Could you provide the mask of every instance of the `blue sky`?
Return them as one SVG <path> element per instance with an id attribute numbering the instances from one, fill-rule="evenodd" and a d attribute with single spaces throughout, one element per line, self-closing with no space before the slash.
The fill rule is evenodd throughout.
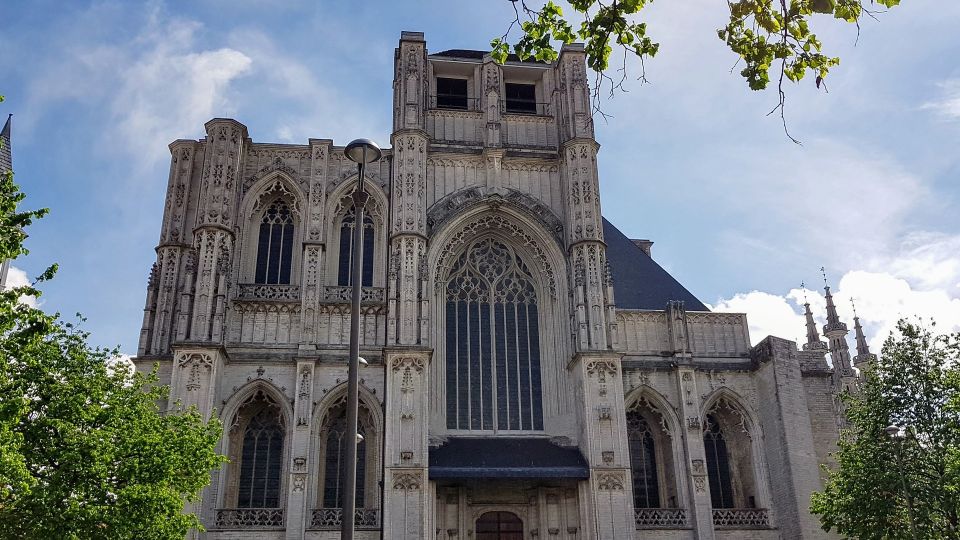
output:
<path id="1" fill-rule="evenodd" d="M 792 133 L 805 143 L 798 147 L 784 136 L 778 118 L 765 115 L 776 103 L 775 91 L 751 92 L 732 68 L 736 59 L 715 36 L 726 17 L 722 0 L 657 1 L 643 12 L 653 38 L 661 42 L 661 53 L 646 65 L 649 84 L 630 83 L 628 92 L 602 104 L 612 119 L 597 122 L 604 214 L 630 237 L 654 239 L 653 256 L 701 299 L 719 309 L 748 312 L 754 342 L 771 332 L 794 340 L 803 334 L 801 281 L 818 290 L 806 293 L 816 310 L 822 305 L 820 267 L 825 266 L 845 318 L 852 296 L 875 347 L 900 315 L 934 316 L 945 329 L 960 329 L 960 68 L 960 2 L 913 0 L 856 28 L 824 19 L 814 25 L 829 50 L 843 59 L 827 81 L 829 92 L 818 91 L 810 80 L 788 88 L 787 116 Z M 304 142 L 309 138 L 333 138 L 339 145 L 359 136 L 389 143 L 393 51 L 401 30 L 424 31 L 429 49 L 482 48 L 505 29 L 513 12 L 507 0 L 374 2 L 219 0 L 180 2 L 64 1 L 7 2 L 0 12 L 0 115 L 13 114 L 14 169 L 32 207 L 51 207 L 51 215 L 30 229 L 29 256 L 16 262 L 15 279 L 36 275 L 52 261 L 62 265 L 58 278 L 44 287 L 43 308 L 68 315 L 83 312 L 94 342 L 135 353 L 147 277 L 158 236 L 169 157 L 166 145 L 176 138 L 202 138 L 204 121 L 219 115 L 243 121 L 255 142 Z"/>

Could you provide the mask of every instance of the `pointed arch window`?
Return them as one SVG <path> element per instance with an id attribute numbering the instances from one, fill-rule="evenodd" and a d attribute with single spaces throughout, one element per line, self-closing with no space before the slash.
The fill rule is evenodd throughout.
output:
<path id="1" fill-rule="evenodd" d="M 346 418 L 345 411 L 341 411 L 340 415 L 330 423 L 327 429 L 325 441 L 324 478 L 322 493 L 323 508 L 341 508 L 343 500 L 343 459 L 346 451 L 345 444 L 349 443 L 346 439 Z M 363 425 L 358 422 L 358 433 L 365 438 L 357 444 L 357 454 L 355 503 L 358 508 L 364 507 L 364 502 L 366 479 L 366 448 L 365 431 Z"/>
<path id="2" fill-rule="evenodd" d="M 354 238 L 354 229 L 356 222 L 354 209 L 350 207 L 341 221 L 339 246 L 338 286 L 350 286 L 352 282 L 352 269 L 354 250 L 353 242 Z M 373 283 L 374 247 L 375 226 L 373 219 L 365 212 L 363 222 L 363 252 L 361 286 L 370 287 Z"/>
<path id="3" fill-rule="evenodd" d="M 279 405 L 262 391 L 258 391 L 243 404 L 238 411 L 230 435 L 232 480 L 228 495 L 228 502 L 235 502 L 236 508 L 280 508 L 285 434 L 285 426 Z"/>
<path id="4" fill-rule="evenodd" d="M 265 210 L 260 223 L 255 278 L 255 282 L 259 284 L 290 284 L 294 237 L 294 220 L 288 204 L 281 198 L 271 203 Z"/>
<path id="5" fill-rule="evenodd" d="M 446 400 L 448 428 L 463 430 L 543 430 L 541 387 L 538 302 L 532 275 L 514 250 L 493 237 L 473 242 L 453 265 L 446 289 Z"/>
<path id="6" fill-rule="evenodd" d="M 726 438 L 723 430 L 716 416 L 711 414 L 706 417 L 707 424 L 704 434 L 704 443 L 706 454 L 707 471 L 710 487 L 712 508 L 735 508 L 731 477 L 730 462 Z"/>
<path id="7" fill-rule="evenodd" d="M 476 535 L 476 540 L 521 540 L 524 538 L 523 533 L 523 524 L 519 517 L 514 513 L 502 511 L 486 512 L 478 518 L 475 525 Z"/>
<path id="8" fill-rule="evenodd" d="M 661 508 L 657 452 L 653 434 L 647 420 L 639 411 L 632 410 L 627 412 L 627 423 L 631 470 L 633 481 L 634 508 Z"/>

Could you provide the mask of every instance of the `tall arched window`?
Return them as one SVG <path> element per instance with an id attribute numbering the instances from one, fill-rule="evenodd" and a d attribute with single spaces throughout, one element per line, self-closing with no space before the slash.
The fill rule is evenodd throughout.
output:
<path id="1" fill-rule="evenodd" d="M 343 485 L 343 459 L 346 450 L 345 446 L 349 441 L 345 440 L 346 420 L 345 411 L 341 410 L 339 415 L 331 421 L 327 428 L 325 438 L 324 479 L 322 491 L 323 508 L 338 508 L 342 507 Z M 355 503 L 357 508 L 364 508 L 364 501 L 366 478 L 366 441 L 362 440 L 357 446 L 357 455 Z M 366 435 L 363 425 L 358 422 L 358 431 L 360 435 Z"/>
<path id="2" fill-rule="evenodd" d="M 704 443 L 706 454 L 707 471 L 710 485 L 712 508 L 735 508 L 731 478 L 730 465 L 727 445 L 722 427 L 715 415 L 711 414 L 706 417 L 706 428 L 704 432 Z"/>
<path id="3" fill-rule="evenodd" d="M 265 210 L 260 224 L 255 278 L 255 282 L 261 284 L 289 284 L 290 280 L 294 238 L 294 219 L 287 203 L 280 198 L 271 203 Z"/>
<path id="4" fill-rule="evenodd" d="M 638 411 L 632 410 L 627 413 L 627 418 L 628 439 L 633 486 L 634 504 L 635 508 L 661 508 L 658 467 L 656 445 L 652 432 L 646 418 Z"/>
<path id="5" fill-rule="evenodd" d="M 279 405 L 262 391 L 258 391 L 242 405 L 238 411 L 231 433 L 231 463 L 233 480 L 228 493 L 228 503 L 235 501 L 236 508 L 280 508 L 285 428 Z"/>
<path id="6" fill-rule="evenodd" d="M 354 210 L 349 208 L 341 221 L 339 249 L 338 285 L 347 286 L 352 285 L 352 268 L 354 251 L 353 246 L 355 221 L 356 222 Z M 365 212 L 363 222 L 363 254 L 361 286 L 370 287 L 373 283 L 374 249 L 374 223 L 370 215 Z"/>
<path id="7" fill-rule="evenodd" d="M 537 296 L 533 284 L 533 278 L 526 266 L 512 249 L 496 239 L 485 238 L 471 244 L 452 267 L 446 290 L 446 337 L 447 425 L 449 429 L 472 430 L 543 430 Z"/>

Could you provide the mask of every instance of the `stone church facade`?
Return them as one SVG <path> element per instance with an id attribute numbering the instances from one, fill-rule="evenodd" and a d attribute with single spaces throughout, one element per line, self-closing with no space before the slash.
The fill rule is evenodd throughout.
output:
<path id="1" fill-rule="evenodd" d="M 421 33 L 404 32 L 396 49 L 391 144 L 367 171 L 368 215 L 357 224 L 349 202 L 357 168 L 329 138 L 288 145 L 254 142 L 240 121 L 219 118 L 208 121 L 204 140 L 175 140 L 156 264 L 151 272 L 136 365 L 143 371 L 158 365 L 162 382 L 171 386 L 169 407 L 196 406 L 204 415 L 218 415 L 225 427 L 220 449 L 231 461 L 215 474 L 195 509 L 207 529 L 204 538 L 339 538 L 345 387 L 349 338 L 351 237 L 354 226 L 364 228 L 360 403 L 357 498 L 357 538 L 418 539 L 724 539 L 825 538 L 808 506 L 839 435 L 838 391 L 856 381 L 852 371 L 828 367 L 825 353 L 850 364 L 843 335 L 821 344 L 815 324 L 802 351 L 794 342 L 772 337 L 751 348 L 744 314 L 712 312 L 652 260 L 649 241 L 630 240 L 600 215 L 597 158 L 583 48 L 568 45 L 553 64 L 512 60 L 501 66 L 479 51 L 454 50 L 431 54 Z"/>

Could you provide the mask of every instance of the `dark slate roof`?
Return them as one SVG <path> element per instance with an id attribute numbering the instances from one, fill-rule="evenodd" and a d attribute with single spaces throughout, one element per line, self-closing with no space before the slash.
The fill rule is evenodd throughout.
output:
<path id="1" fill-rule="evenodd" d="M 486 51 L 462 49 L 451 49 L 435 53 L 431 53 L 430 56 L 482 60 L 483 56 L 491 51 Z M 521 62 L 521 59 L 515 54 L 509 54 L 506 61 Z M 545 63 L 529 57 L 527 60 L 523 60 L 523 62 L 544 64 Z"/>
<path id="2" fill-rule="evenodd" d="M 664 310 L 669 300 L 682 300 L 686 309 L 692 311 L 710 311 L 707 307 L 611 223 L 604 218 L 603 223 L 604 238 L 607 245 L 606 253 L 613 275 L 615 303 L 618 308 L 632 309 Z"/>
<path id="3" fill-rule="evenodd" d="M 578 449 L 560 447 L 543 438 L 451 438 L 440 447 L 429 449 L 429 479 L 507 478 L 559 478 L 588 479 L 589 471 L 586 461 Z"/>

